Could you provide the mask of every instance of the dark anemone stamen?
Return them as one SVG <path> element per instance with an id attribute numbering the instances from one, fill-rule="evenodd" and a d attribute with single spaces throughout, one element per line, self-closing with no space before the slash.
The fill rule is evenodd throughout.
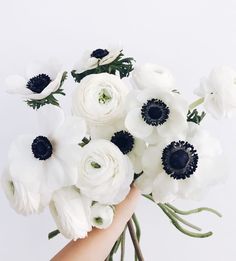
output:
<path id="1" fill-rule="evenodd" d="M 104 49 L 98 49 L 94 50 L 91 54 L 91 57 L 98 58 L 96 59 L 101 59 L 109 54 L 108 50 Z"/>
<path id="2" fill-rule="evenodd" d="M 120 131 L 115 133 L 114 134 L 111 139 L 111 142 L 115 144 L 121 151 L 124 154 L 126 154 L 133 150 L 134 144 L 134 138 L 129 132 L 125 131 Z"/>
<path id="3" fill-rule="evenodd" d="M 143 120 L 149 125 L 156 126 L 161 125 L 164 123 L 165 123 L 169 116 L 170 111 L 166 104 L 160 100 L 156 99 L 152 99 L 150 100 L 149 100 L 142 106 L 141 113 Z"/>
<path id="4" fill-rule="evenodd" d="M 48 139 L 47 137 L 41 136 L 37 136 L 33 141 L 33 142 L 31 146 L 34 157 L 40 160 L 46 160 L 51 157 L 53 150 L 52 144 L 51 143 Z"/>
<path id="5" fill-rule="evenodd" d="M 31 78 L 27 83 L 26 87 L 32 91 L 32 92 L 36 93 L 40 93 L 48 86 L 51 81 L 50 77 L 46 74 L 40 74 L 36 76 Z"/>
<path id="6" fill-rule="evenodd" d="M 183 141 L 179 141 L 177 142 L 173 141 L 163 150 L 162 157 L 162 162 L 163 168 L 168 175 L 175 179 L 184 179 L 188 178 L 196 171 L 198 164 L 198 156 L 197 152 L 194 147 L 190 143 Z"/>

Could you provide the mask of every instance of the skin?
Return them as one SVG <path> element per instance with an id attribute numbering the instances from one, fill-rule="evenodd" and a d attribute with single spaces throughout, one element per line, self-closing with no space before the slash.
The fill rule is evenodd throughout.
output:
<path id="1" fill-rule="evenodd" d="M 56 256 L 51 259 L 51 261 L 104 261 L 110 252 L 114 244 L 123 231 L 127 223 L 131 217 L 135 210 L 136 205 L 140 196 L 139 190 L 133 185 L 130 192 L 124 201 L 117 205 L 115 214 L 112 225 L 106 229 L 100 229 L 94 228 L 88 235 L 85 239 L 80 239 L 76 241 L 72 241 L 65 246 Z"/>

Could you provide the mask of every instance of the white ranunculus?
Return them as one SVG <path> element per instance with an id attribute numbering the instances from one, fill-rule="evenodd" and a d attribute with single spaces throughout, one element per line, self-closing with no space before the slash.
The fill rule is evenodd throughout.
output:
<path id="1" fill-rule="evenodd" d="M 134 174 L 131 162 L 127 156 L 122 154 L 122 152 L 112 143 L 106 140 L 92 140 L 85 146 L 83 148 L 81 157 L 78 163 L 78 175 L 77 186 L 81 191 L 85 195 L 91 198 L 93 201 L 97 201 L 103 204 L 107 204 L 111 205 L 116 204 L 120 202 L 125 198 L 128 193 L 130 189 L 130 185 L 133 179 Z"/>
<path id="2" fill-rule="evenodd" d="M 205 108 L 213 117 L 217 119 L 231 116 L 231 114 L 235 114 L 236 110 L 236 72 L 233 68 L 226 66 L 221 66 L 213 69 L 208 78 L 203 79 L 199 88 L 195 90 L 196 94 L 204 99 L 203 104 Z"/>
<path id="3" fill-rule="evenodd" d="M 47 97 L 52 93 L 58 90 L 60 86 L 62 80 L 63 72 L 58 64 L 52 61 L 44 64 L 38 63 L 34 63 L 30 65 L 26 70 L 26 74 L 22 76 L 20 75 L 11 75 L 6 79 L 6 83 L 8 87 L 7 90 L 9 93 L 21 95 L 24 99 L 29 100 L 39 100 L 43 99 Z"/>
<path id="4" fill-rule="evenodd" d="M 90 218 L 91 216 L 91 201 L 86 197 L 82 195 L 76 187 L 72 186 L 73 187 L 66 187 L 54 192 L 52 199 L 50 203 L 50 210 L 56 224 L 61 234 L 63 234 L 66 238 L 75 240 L 86 237 L 88 232 L 92 229 Z"/>
<path id="5" fill-rule="evenodd" d="M 92 51 L 89 51 L 85 52 L 80 62 L 74 66 L 75 71 L 78 73 L 80 73 L 87 70 L 93 69 L 99 66 L 100 65 L 104 65 L 112 63 L 117 57 L 121 54 L 122 50 L 121 48 L 116 48 L 100 49 L 100 48 L 90 52 Z"/>
<path id="6" fill-rule="evenodd" d="M 118 120 L 124 115 L 125 105 L 125 100 L 128 93 L 128 88 L 121 79 L 117 76 L 106 73 L 99 74 L 91 75 L 85 77 L 80 83 L 77 88 L 73 96 L 73 105 L 72 109 L 74 114 L 83 117 L 87 120 L 90 125 L 100 125 L 109 124 L 113 123 Z"/>
<path id="7" fill-rule="evenodd" d="M 113 207 L 109 205 L 104 205 L 99 203 L 95 203 L 91 208 L 91 220 L 92 226 L 96 227 L 100 229 L 104 229 L 108 228 L 111 224 L 113 220 L 114 212 Z"/>
<path id="8" fill-rule="evenodd" d="M 83 119 L 76 117 L 71 117 L 65 120 L 63 111 L 59 108 L 50 104 L 40 109 L 37 113 L 39 125 L 36 131 L 28 135 L 18 137 L 12 144 L 9 151 L 9 171 L 12 178 L 18 181 L 22 184 L 29 186 L 34 187 L 35 191 L 43 195 L 43 197 L 48 194 L 48 200 L 50 200 L 51 192 L 64 186 L 75 185 L 77 174 L 77 162 L 81 148 L 78 145 L 86 134 L 86 127 L 85 122 Z"/>
<path id="9" fill-rule="evenodd" d="M 7 167 L 2 176 L 2 185 L 3 189 L 12 208 L 18 213 L 24 215 L 28 215 L 36 213 L 40 213 L 42 211 L 44 207 L 42 204 L 42 199 L 40 194 L 29 184 L 25 184 L 21 182 L 15 178 L 11 177 L 11 176 Z"/>
<path id="10" fill-rule="evenodd" d="M 161 202 L 163 203 L 170 202 L 178 198 L 195 199 L 199 199 L 209 190 L 209 186 L 218 183 L 224 179 L 225 175 L 225 169 L 223 165 L 224 160 L 219 142 L 204 130 L 201 130 L 200 126 L 194 123 L 189 123 L 189 127 L 185 137 L 179 136 L 162 138 L 155 146 L 150 146 L 145 152 L 142 159 L 142 163 L 144 174 L 136 180 L 136 184 L 144 194 L 148 194 L 152 193 L 154 199 L 157 203 Z"/>
<path id="11" fill-rule="evenodd" d="M 132 74 L 132 78 L 134 82 L 139 89 L 143 89 L 152 88 L 162 89 L 166 91 L 170 91 L 174 89 L 175 83 L 174 77 L 168 69 L 160 65 L 147 63 L 148 64 L 145 64 L 140 66 L 136 66 Z"/>
<path id="12" fill-rule="evenodd" d="M 128 98 L 127 105 L 128 112 L 125 121 L 125 125 L 127 129 L 131 134 L 137 138 L 143 139 L 147 142 L 152 144 L 157 142 L 160 137 L 172 135 L 174 133 L 179 133 L 185 131 L 187 124 L 188 103 L 180 94 L 172 92 L 168 92 L 157 89 L 151 88 L 140 91 L 135 91 L 130 93 Z"/>

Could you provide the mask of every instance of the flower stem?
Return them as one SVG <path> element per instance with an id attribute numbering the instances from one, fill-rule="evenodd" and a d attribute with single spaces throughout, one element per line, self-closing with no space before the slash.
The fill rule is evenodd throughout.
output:
<path id="1" fill-rule="evenodd" d="M 200 227 L 196 226 L 193 224 L 184 219 L 179 216 L 174 212 L 170 209 L 168 209 L 168 210 L 172 216 L 182 223 L 183 224 L 192 228 L 193 229 L 198 230 L 196 231 L 201 231 L 202 229 Z"/>
<path id="2" fill-rule="evenodd" d="M 222 214 L 215 210 L 211 208 L 205 207 L 198 208 L 187 211 L 183 211 L 178 209 L 174 206 L 168 203 L 164 204 L 171 209 L 176 213 L 183 215 L 188 215 L 201 212 L 203 211 L 207 211 L 212 213 L 218 216 L 218 217 L 222 217 Z"/>
<path id="3" fill-rule="evenodd" d="M 204 98 L 202 98 L 204 97 L 200 98 L 195 101 L 191 104 L 190 103 L 189 107 L 190 112 L 192 110 L 204 102 Z"/>
<path id="4" fill-rule="evenodd" d="M 203 238 L 211 236 L 213 233 L 211 231 L 206 233 L 198 233 L 192 232 L 184 228 L 180 225 L 176 219 L 177 218 L 174 218 L 168 210 L 168 208 L 164 205 L 166 204 L 159 203 L 158 205 L 162 210 L 169 218 L 174 226 L 180 231 L 185 234 L 191 237 L 199 238 Z"/>
<path id="5" fill-rule="evenodd" d="M 129 232 L 135 249 L 135 252 L 139 261 L 144 261 L 144 258 L 142 254 L 138 240 L 136 236 L 135 231 L 133 224 L 132 219 L 130 219 L 127 224 L 128 226 Z"/>
<path id="6" fill-rule="evenodd" d="M 178 221 L 194 229 L 199 230 L 201 229 L 199 228 L 185 220 L 180 217 L 175 213 L 177 213 L 181 212 L 182 213 L 187 213 L 179 210 L 170 204 L 168 204 L 158 203 L 158 205 L 167 216 L 175 227 L 181 232 L 189 236 L 198 238 L 202 238 L 211 236 L 213 234 L 212 232 L 202 233 L 196 233 L 188 230 L 184 228 L 180 225 Z M 151 195 L 142 195 L 155 203 L 156 203 L 153 199 Z M 194 212 L 192 213 L 196 213 L 198 212 Z M 213 212 L 213 213 L 217 214 L 214 212 Z"/>
<path id="7" fill-rule="evenodd" d="M 121 236 L 121 252 L 120 261 L 124 261 L 125 253 L 125 244 L 126 232 L 126 228 L 128 227 L 126 227 Z"/>
<path id="8" fill-rule="evenodd" d="M 141 231 L 140 227 L 139 222 L 135 213 L 134 213 L 132 217 L 132 219 L 134 223 L 136 230 L 136 234 L 138 241 L 140 241 L 141 235 Z"/>

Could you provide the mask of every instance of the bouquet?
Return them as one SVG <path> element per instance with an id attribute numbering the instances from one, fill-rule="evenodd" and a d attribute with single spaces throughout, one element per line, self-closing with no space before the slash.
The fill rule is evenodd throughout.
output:
<path id="1" fill-rule="evenodd" d="M 60 233 L 69 239 L 75 240 L 86 237 L 93 228 L 104 229 L 110 226 L 116 213 L 116 205 L 124 200 L 133 184 L 139 188 L 143 196 L 158 206 L 180 232 L 192 237 L 202 238 L 211 236 L 213 232 L 201 232 L 202 229 L 187 221 L 183 216 L 205 211 L 221 216 L 216 210 L 204 207 L 186 211 L 178 209 L 173 203 L 176 199 L 201 199 L 211 186 L 225 179 L 224 160 L 220 143 L 202 127 L 201 123 L 206 119 L 206 112 L 217 119 L 228 117 L 236 111 L 236 71 L 229 67 L 223 66 L 215 68 L 207 78 L 203 78 L 195 93 L 199 97 L 193 102 L 188 102 L 177 86 L 171 72 L 163 66 L 148 64 L 136 66 L 133 58 L 124 56 L 123 50 L 116 48 L 109 49 L 97 49 L 92 52 L 85 53 L 84 57 L 72 68 L 70 73 L 52 61 L 44 64 L 34 64 L 26 70 L 26 76 L 14 75 L 8 77 L 6 81 L 8 93 L 19 94 L 27 105 L 31 107 L 38 118 L 38 126 L 33 133 L 21 136 L 11 143 L 6 167 L 2 176 L 2 185 L 12 208 L 21 215 L 40 213 L 48 206 L 58 229 L 48 234 L 49 239 Z M 121 260 L 124 260 L 124 247 L 126 231 L 130 232 L 135 251 L 135 260 L 144 260 L 139 244 L 141 229 L 135 213 L 106 259 L 111 260 L 121 245 Z M 59 97 L 65 96 L 64 86 L 69 75 L 74 81 L 70 115 L 66 115 L 60 105 Z"/>

